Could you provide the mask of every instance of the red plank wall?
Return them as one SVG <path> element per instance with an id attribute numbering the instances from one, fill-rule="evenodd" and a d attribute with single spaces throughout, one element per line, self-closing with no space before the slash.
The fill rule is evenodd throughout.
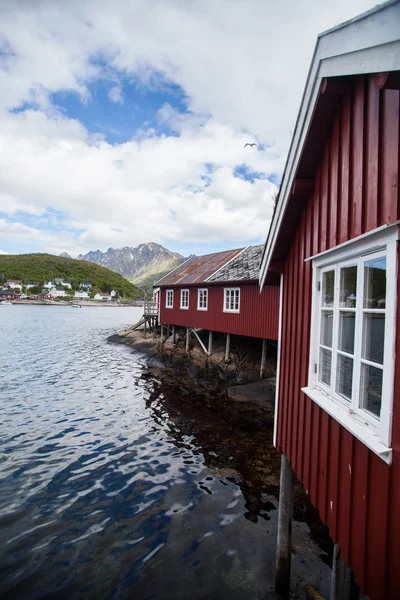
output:
<path id="1" fill-rule="evenodd" d="M 370 77 L 363 76 L 355 80 L 351 93 L 341 101 L 329 140 L 315 178 L 315 190 L 302 216 L 285 265 L 283 290 L 282 350 L 280 376 L 280 390 L 277 431 L 277 446 L 287 455 L 297 475 L 308 491 L 323 520 L 329 527 L 332 538 L 339 543 L 345 560 L 354 570 L 357 583 L 371 600 L 400 598 L 400 335 L 397 336 L 397 355 L 392 442 L 393 460 L 391 467 L 373 453 L 299 390 L 307 385 L 311 306 L 311 281 L 312 265 L 304 259 L 382 225 L 399 219 L 399 91 L 379 91 L 374 88 Z M 397 322 L 400 328 L 400 311 L 398 307 Z"/>
<path id="2" fill-rule="evenodd" d="M 160 322 L 166 324 L 192 327 L 221 332 L 247 336 L 277 340 L 278 336 L 279 286 L 265 286 L 261 294 L 257 283 L 252 284 L 243 284 L 239 286 L 232 285 L 232 287 L 240 287 L 240 314 L 223 312 L 224 286 L 198 286 L 202 287 L 208 287 L 208 311 L 197 311 L 197 287 L 185 288 L 190 290 L 189 295 L 189 310 L 180 310 L 180 288 L 174 288 L 174 305 L 172 309 L 165 308 L 166 298 L 165 288 L 161 290 L 160 313 Z"/>

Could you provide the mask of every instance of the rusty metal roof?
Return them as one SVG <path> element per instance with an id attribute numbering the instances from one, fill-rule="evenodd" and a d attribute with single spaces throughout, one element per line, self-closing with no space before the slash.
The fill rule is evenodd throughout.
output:
<path id="1" fill-rule="evenodd" d="M 196 256 L 191 257 L 156 283 L 157 286 L 165 286 L 197 284 L 205 283 L 208 277 L 212 275 L 229 261 L 237 256 L 244 248 L 210 254 L 198 257 Z"/>
<path id="2" fill-rule="evenodd" d="M 259 245 L 257 246 L 250 246 L 242 252 L 208 279 L 209 282 L 218 282 L 241 281 L 256 280 L 258 279 L 262 256 L 264 245 Z"/>

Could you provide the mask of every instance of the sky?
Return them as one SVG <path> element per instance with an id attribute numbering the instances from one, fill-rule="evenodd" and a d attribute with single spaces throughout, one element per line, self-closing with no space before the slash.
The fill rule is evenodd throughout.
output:
<path id="1" fill-rule="evenodd" d="M 116 248 L 154 241 L 184 255 L 199 254 L 265 242 L 272 213 L 274 196 L 279 185 L 317 34 L 373 7 L 376 2 L 364 0 L 178 0 L 0 0 L 0 253 L 66 252 L 75 257 L 90 250 Z"/>

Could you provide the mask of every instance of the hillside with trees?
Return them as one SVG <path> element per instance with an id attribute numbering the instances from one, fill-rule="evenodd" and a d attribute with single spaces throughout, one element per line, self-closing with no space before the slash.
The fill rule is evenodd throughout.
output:
<path id="1" fill-rule="evenodd" d="M 0 285 L 8 279 L 16 279 L 24 282 L 31 281 L 43 283 L 48 280 L 53 280 L 57 278 L 62 278 L 70 282 L 73 290 L 79 288 L 80 282 L 91 282 L 93 290 L 108 293 L 112 290 L 118 291 L 119 297 L 129 299 L 139 299 L 143 295 L 140 289 L 117 273 L 106 268 L 86 261 L 47 254 L 23 254 L 19 255 L 0 255 Z"/>

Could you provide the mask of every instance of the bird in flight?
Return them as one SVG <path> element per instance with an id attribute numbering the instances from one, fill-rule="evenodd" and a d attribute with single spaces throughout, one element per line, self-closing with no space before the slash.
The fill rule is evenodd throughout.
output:
<path id="1" fill-rule="evenodd" d="M 244 145 L 244 149 L 246 146 L 254 147 L 255 145 L 258 149 L 258 145 L 255 143 L 247 143 Z"/>

